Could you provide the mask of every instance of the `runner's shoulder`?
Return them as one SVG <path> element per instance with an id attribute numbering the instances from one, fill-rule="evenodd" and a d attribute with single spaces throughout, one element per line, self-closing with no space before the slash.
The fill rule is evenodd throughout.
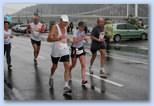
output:
<path id="1" fill-rule="evenodd" d="M 50 32 L 55 33 L 59 32 L 58 31 L 57 26 L 55 25 L 53 25 L 50 30 Z"/>

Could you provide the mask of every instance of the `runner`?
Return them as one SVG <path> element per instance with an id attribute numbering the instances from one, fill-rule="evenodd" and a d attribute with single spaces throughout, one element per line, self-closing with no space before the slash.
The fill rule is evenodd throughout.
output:
<path id="1" fill-rule="evenodd" d="M 73 41 L 71 49 L 71 57 L 72 63 L 70 71 L 70 75 L 71 77 L 71 72 L 72 68 L 74 68 L 76 64 L 77 60 L 77 58 L 79 58 L 81 66 L 81 72 L 82 80 L 81 84 L 84 85 L 87 83 L 86 77 L 85 73 L 86 75 L 86 60 L 85 53 L 86 55 L 84 48 L 85 33 L 84 29 L 85 27 L 84 22 L 79 22 L 78 25 L 78 29 L 74 32 L 73 37 Z"/>
<path id="2" fill-rule="evenodd" d="M 6 57 L 8 68 L 8 70 L 11 71 L 12 70 L 11 59 L 11 42 L 10 38 L 14 38 L 13 37 L 11 30 L 9 28 L 9 22 L 8 21 L 4 21 L 4 56 L 6 53 Z"/>
<path id="3" fill-rule="evenodd" d="M 33 22 L 29 24 L 28 29 L 29 27 L 29 31 L 26 31 L 31 33 L 31 40 L 32 46 L 34 50 L 33 54 L 34 52 L 34 64 L 37 65 L 37 57 L 38 57 L 41 45 L 41 37 L 40 37 L 42 32 L 46 31 L 45 30 L 44 25 L 43 24 L 39 22 L 39 18 L 40 18 L 38 14 L 34 14 L 33 18 Z"/>
<path id="4" fill-rule="evenodd" d="M 62 15 L 60 18 L 59 23 L 52 26 L 51 30 L 47 39 L 48 42 L 53 42 L 52 47 L 51 57 L 52 61 L 51 73 L 50 77 L 49 82 L 50 87 L 53 88 L 53 79 L 54 79 L 53 77 L 58 65 L 58 62 L 63 62 L 65 71 L 64 74 L 65 85 L 64 86 L 64 95 L 70 93 L 71 93 L 71 89 L 68 83 L 69 79 L 70 79 L 69 76 L 70 67 L 69 54 L 69 48 L 67 44 L 67 28 L 69 20 L 68 16 L 66 15 Z"/>
<path id="5" fill-rule="evenodd" d="M 110 43 L 113 38 L 113 28 L 112 21 L 113 20 L 109 19 L 104 20 L 106 21 L 104 27 L 105 36 L 106 48 L 107 53 L 111 52 L 109 51 L 110 49 Z"/>
<path id="6" fill-rule="evenodd" d="M 93 70 L 91 69 L 95 59 L 97 55 L 97 51 L 101 52 L 100 53 L 100 75 L 105 78 L 107 77 L 106 74 L 106 72 L 104 68 L 105 58 L 106 51 L 105 48 L 106 48 L 105 46 L 104 31 L 104 18 L 98 18 L 97 21 L 97 26 L 94 27 L 92 31 L 91 36 L 92 41 L 91 46 L 92 57 L 91 57 L 89 70 L 91 74 L 93 74 Z"/>

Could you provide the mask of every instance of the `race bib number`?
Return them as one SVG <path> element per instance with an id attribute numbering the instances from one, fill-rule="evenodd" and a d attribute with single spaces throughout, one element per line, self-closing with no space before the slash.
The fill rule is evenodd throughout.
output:
<path id="1" fill-rule="evenodd" d="M 76 54 L 79 55 L 83 53 L 84 53 L 83 49 L 81 50 L 76 49 Z"/>
<path id="2" fill-rule="evenodd" d="M 99 39 L 102 39 L 100 40 L 104 39 L 105 34 L 103 33 L 105 32 L 101 32 L 99 36 Z"/>

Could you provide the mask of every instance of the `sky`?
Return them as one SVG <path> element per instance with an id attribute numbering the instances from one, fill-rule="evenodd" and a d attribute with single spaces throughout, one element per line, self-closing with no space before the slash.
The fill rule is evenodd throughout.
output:
<path id="1" fill-rule="evenodd" d="M 28 4 L 24 3 L 20 4 L 19 2 L 19 4 L 15 3 L 16 4 L 5 4 L 4 7 L 4 14 L 6 15 L 7 14 L 11 14 L 21 10 L 22 9 L 26 7 L 35 5 L 37 4 L 30 4 L 32 3 Z"/>

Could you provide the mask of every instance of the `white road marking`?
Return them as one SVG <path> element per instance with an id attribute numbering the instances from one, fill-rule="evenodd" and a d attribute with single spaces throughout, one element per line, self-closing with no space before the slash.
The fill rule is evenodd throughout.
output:
<path id="1" fill-rule="evenodd" d="M 108 55 L 109 57 L 120 60 L 124 60 L 128 62 L 131 62 L 141 64 L 148 65 L 148 63 L 147 62 L 143 62 L 138 60 L 131 59 L 124 57 L 126 58 L 118 57 L 120 56 L 113 54 L 115 55 Z M 90 54 L 91 54 L 91 52 L 86 50 L 87 53 Z"/>
<path id="2" fill-rule="evenodd" d="M 20 100 L 24 100 L 24 98 L 19 91 L 15 88 L 14 89 L 13 87 L 12 92 L 14 95 L 16 99 Z"/>
<path id="3" fill-rule="evenodd" d="M 86 74 L 87 75 L 91 76 L 99 80 L 102 80 L 106 82 L 119 87 L 123 87 L 124 85 L 110 80 L 106 79 L 104 79 L 96 75 L 88 73 L 87 71 Z"/>
<path id="4" fill-rule="evenodd" d="M 125 57 L 125 58 L 120 57 L 117 55 L 109 55 L 107 56 L 111 57 L 115 59 L 124 60 L 128 62 L 131 62 L 141 64 L 147 65 L 148 63 L 136 60 L 130 59 Z"/>
<path id="5" fill-rule="evenodd" d="M 121 98 L 110 93 L 106 91 L 103 93 L 108 96 L 110 98 L 117 100 L 123 100 Z M 93 90 L 101 94 L 102 94 L 102 90 L 99 88 L 95 86 L 94 85 L 94 89 L 91 90 Z M 89 83 L 87 83 L 86 86 L 88 89 L 91 89 L 91 87 Z M 80 81 L 76 80 L 73 80 L 73 82 L 75 82 L 79 84 L 81 84 Z"/>

